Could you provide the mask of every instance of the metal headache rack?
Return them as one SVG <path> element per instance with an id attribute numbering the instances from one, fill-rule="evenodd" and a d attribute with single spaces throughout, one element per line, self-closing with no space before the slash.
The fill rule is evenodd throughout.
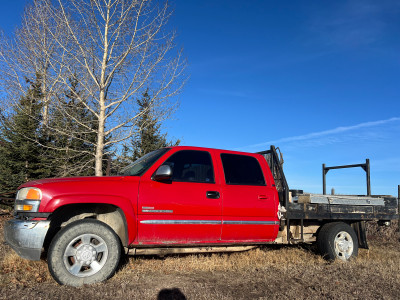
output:
<path id="1" fill-rule="evenodd" d="M 283 170 L 282 166 L 284 161 L 283 162 L 283 157 L 281 152 L 280 152 L 279 148 L 275 148 L 275 146 L 271 145 L 269 150 L 263 151 L 257 153 L 264 156 L 269 166 L 273 176 L 275 182 L 275 186 L 277 190 L 279 195 L 279 199 L 281 206 L 287 207 L 289 202 L 289 188 Z M 279 157 L 277 151 L 279 151 Z"/>
<path id="2" fill-rule="evenodd" d="M 279 148 L 275 148 L 275 146 L 271 145 L 269 150 L 263 151 L 257 153 L 264 156 L 269 166 L 275 182 L 275 186 L 278 192 L 280 205 L 285 207 L 287 211 L 283 218 L 286 220 L 287 232 L 287 238 L 289 242 L 300 242 L 304 241 L 304 222 L 303 218 L 300 218 L 301 234 L 300 232 L 301 239 L 295 239 L 291 238 L 290 229 L 290 214 L 288 210 L 290 202 L 289 201 L 289 189 L 286 178 L 284 174 L 282 166 L 284 161 L 281 153 Z M 279 157 L 277 150 L 279 151 Z"/>

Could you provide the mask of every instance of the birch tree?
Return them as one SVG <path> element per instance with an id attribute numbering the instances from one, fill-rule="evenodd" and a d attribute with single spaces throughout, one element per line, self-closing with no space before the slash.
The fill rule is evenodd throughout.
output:
<path id="1" fill-rule="evenodd" d="M 41 147 L 42 167 L 48 169 L 47 176 L 86 175 L 89 169 L 94 171 L 88 159 L 93 163 L 93 151 L 89 151 L 84 141 L 89 135 L 93 136 L 92 132 L 88 134 L 80 129 L 73 120 L 65 118 L 65 115 L 71 115 L 82 116 L 82 106 L 71 107 L 71 101 L 64 100 L 70 89 L 77 91 L 68 77 L 69 88 L 66 88 L 61 79 L 66 76 L 63 66 L 66 62 L 66 54 L 59 45 L 66 35 L 66 30 L 55 21 L 61 17 L 59 12 L 55 10 L 50 0 L 35 0 L 25 7 L 20 26 L 16 30 L 11 37 L 2 35 L 0 41 L 0 84 L 5 96 L 0 103 L 1 122 L 15 118 L 16 114 L 20 115 L 25 114 L 26 121 L 38 124 L 38 131 L 35 135 L 29 134 L 20 126 L 21 122 L 8 122 L 6 127 L 9 134 L 18 136 L 28 144 L 36 147 Z M 33 100 L 42 108 L 38 114 L 32 114 L 21 105 L 20 99 L 36 97 L 39 93 L 32 94 L 31 82 L 35 82 L 41 90 L 40 96 Z M 64 171 L 59 171 L 59 166 L 65 166 Z M 58 102 L 64 103 L 61 111 Z M 88 124 L 87 120 L 83 119 L 79 121 Z M 61 134 L 68 132 L 68 135 Z M 73 163 L 77 164 L 72 168 Z M 66 45 L 66 40 L 62 43 Z M 58 129 L 62 127 L 62 132 Z"/>
<path id="2" fill-rule="evenodd" d="M 118 150 L 119 145 L 127 141 L 136 133 L 138 120 L 145 111 L 140 110 L 136 101 L 148 87 L 152 91 L 148 109 L 157 115 L 159 121 L 169 118 L 176 108 L 176 96 L 180 91 L 186 79 L 184 72 L 186 64 L 180 51 L 175 51 L 175 34 L 166 27 L 170 14 L 168 2 L 145 0 L 36 0 L 25 10 L 22 24 L 12 39 L 2 38 L 0 45 L 0 62 L 1 86 L 7 97 L 2 100 L 3 115 L 7 116 L 7 109 L 15 109 L 18 105 L 18 100 L 26 94 L 30 87 L 25 82 L 33 81 L 38 73 L 42 79 L 42 112 L 40 119 L 42 130 L 60 137 L 47 143 L 35 141 L 51 151 L 67 152 L 71 155 L 78 157 L 89 154 L 93 157 L 95 173 L 98 177 L 102 175 L 104 157 Z M 71 102 L 64 99 L 67 92 L 74 101 L 74 105 L 92 116 L 90 120 L 80 118 L 81 113 L 74 113 L 71 107 Z M 79 93 L 71 84 L 71 79 L 79 82 Z M 71 145 L 87 145 L 82 149 L 72 149 Z M 80 169 L 91 166 L 84 158 L 85 164 L 76 169 Z M 79 140 L 73 144 L 71 140 Z M 64 144 L 59 141 L 69 141 Z"/>
<path id="3" fill-rule="evenodd" d="M 76 75 L 84 91 L 84 98 L 80 95 L 74 95 L 95 117 L 97 122 L 95 149 L 95 176 L 102 176 L 102 165 L 106 147 L 122 143 L 134 135 L 136 124 L 141 113 L 136 104 L 136 99 L 141 96 L 148 86 L 152 92 L 149 109 L 156 111 L 160 119 L 168 118 L 177 106 L 171 100 L 180 90 L 185 80 L 183 76 L 185 64 L 180 51 L 173 55 L 175 33 L 166 31 L 167 22 L 170 15 L 168 2 L 163 3 L 147 0 L 73 0 L 67 1 L 57 0 L 55 20 L 59 28 L 63 28 L 64 36 L 53 35 L 63 53 L 55 64 L 62 66 L 63 74 Z M 67 76 L 59 77 L 59 82 L 68 87 Z M 88 132 L 94 129 L 86 126 Z M 58 129 L 63 134 L 69 133 Z M 60 110 L 63 104 L 58 103 Z M 86 127 L 82 122 L 81 127 Z"/>
<path id="4" fill-rule="evenodd" d="M 54 14 L 56 11 L 51 9 L 51 4 L 50 0 L 36 0 L 26 6 L 22 18 L 22 23 L 10 39 L 2 33 L 0 37 L 0 65 L 1 85 L 6 97 L 3 101 L 2 109 L 14 110 L 18 104 L 21 97 L 25 97 L 31 88 L 28 83 L 36 80 L 38 74 L 41 79 L 42 98 L 40 99 L 42 103 L 42 121 L 47 124 L 49 117 L 49 108 L 51 99 L 59 87 L 58 82 L 58 78 L 62 75 L 60 66 L 55 63 L 54 58 L 60 55 L 58 45 L 56 41 L 61 41 L 61 27 L 57 26 L 54 21 Z"/>

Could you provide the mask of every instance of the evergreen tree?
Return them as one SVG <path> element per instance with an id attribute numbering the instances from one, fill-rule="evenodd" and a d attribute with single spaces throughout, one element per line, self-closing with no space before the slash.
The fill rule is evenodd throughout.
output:
<path id="1" fill-rule="evenodd" d="M 136 100 L 139 107 L 139 116 L 137 124 L 137 133 L 132 140 L 132 145 L 133 149 L 132 160 L 135 160 L 150 152 L 160 148 L 179 145 L 180 140 L 172 141 L 167 141 L 167 133 L 162 134 L 160 128 L 161 124 L 155 115 L 153 110 L 153 106 L 151 102 L 151 98 L 147 89 L 143 94 L 143 98 Z"/>
<path id="2" fill-rule="evenodd" d="M 54 176 L 87 176 L 94 175 L 94 156 L 93 156 L 96 138 L 97 123 L 95 117 L 85 106 L 83 102 L 78 100 L 78 97 L 83 98 L 79 89 L 79 82 L 75 76 L 69 79 L 69 89 L 65 91 L 63 99 L 60 99 L 62 110 L 56 108 L 52 114 L 50 127 L 54 128 L 59 128 L 70 133 L 70 136 L 54 134 L 54 129 L 51 135 L 48 135 L 48 143 L 49 149 L 59 149 L 54 151 L 49 151 L 50 161 L 52 163 Z"/>
<path id="3" fill-rule="evenodd" d="M 41 133 L 40 128 L 41 111 L 42 107 L 41 100 L 43 96 L 41 86 L 41 77 L 37 73 L 35 82 L 28 82 L 30 87 L 25 96 L 21 97 L 13 115 L 8 117 L 1 115 L 0 146 L 0 190 L 3 192 L 14 192 L 18 186 L 24 182 L 49 176 L 49 171 L 43 168 L 42 161 L 42 149 L 36 141 L 40 140 Z"/>

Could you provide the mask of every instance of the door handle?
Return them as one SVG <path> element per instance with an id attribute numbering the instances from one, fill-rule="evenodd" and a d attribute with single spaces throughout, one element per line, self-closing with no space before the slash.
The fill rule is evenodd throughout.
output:
<path id="1" fill-rule="evenodd" d="M 207 191 L 206 194 L 207 198 L 212 199 L 219 199 L 220 197 L 220 193 L 216 191 Z"/>
<path id="2" fill-rule="evenodd" d="M 269 197 L 266 195 L 258 195 L 258 199 L 261 200 L 267 200 Z"/>

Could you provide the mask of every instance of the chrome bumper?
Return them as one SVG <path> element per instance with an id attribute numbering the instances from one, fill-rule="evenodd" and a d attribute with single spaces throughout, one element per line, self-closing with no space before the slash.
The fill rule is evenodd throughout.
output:
<path id="1" fill-rule="evenodd" d="M 48 230 L 51 222 L 46 220 L 42 221 L 25 221 L 13 219 L 5 223 L 4 228 L 4 236 L 6 243 L 10 245 L 16 252 L 20 257 L 31 260 L 40 260 L 42 249 L 46 234 Z"/>

